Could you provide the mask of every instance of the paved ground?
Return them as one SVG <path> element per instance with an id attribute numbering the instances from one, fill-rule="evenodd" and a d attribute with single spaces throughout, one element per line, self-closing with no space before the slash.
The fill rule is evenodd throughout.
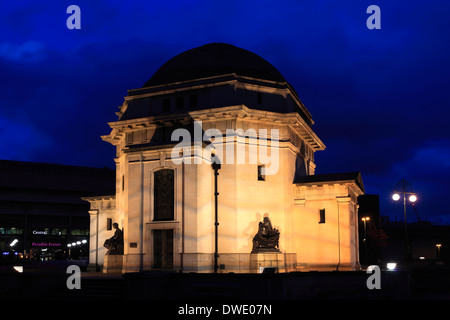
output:
<path id="1" fill-rule="evenodd" d="M 368 289 L 366 282 L 369 276 L 366 272 L 301 272 L 273 274 L 182 274 L 175 272 L 147 272 L 128 274 L 106 274 L 98 272 L 81 272 L 81 290 L 69 290 L 67 286 L 68 279 L 72 274 L 65 273 L 68 265 L 74 264 L 74 260 L 47 264 L 33 265 L 25 265 L 23 273 L 14 272 L 11 267 L 2 267 L 0 271 L 0 299 L 106 300 L 170 300 L 181 301 L 190 300 L 199 301 L 229 299 L 245 301 L 251 299 L 286 301 L 307 300 L 450 300 L 450 268 L 426 268 L 393 272 L 384 271 L 381 275 L 381 289 Z"/>

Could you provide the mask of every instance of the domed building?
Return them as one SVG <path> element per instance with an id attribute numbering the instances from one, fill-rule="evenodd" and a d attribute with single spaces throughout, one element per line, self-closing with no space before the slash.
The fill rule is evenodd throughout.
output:
<path id="1" fill-rule="evenodd" d="M 109 123 L 112 131 L 101 139 L 116 146 L 116 195 L 83 198 L 91 204 L 90 265 L 102 268 L 104 272 L 133 272 L 160 269 L 171 269 L 184 272 L 260 272 L 265 268 L 274 268 L 279 272 L 311 270 L 359 270 L 358 242 L 357 197 L 365 192 L 359 172 L 315 175 L 314 153 L 325 149 L 325 145 L 312 130 L 314 121 L 295 90 L 271 64 L 256 54 L 228 44 L 212 43 L 183 52 L 163 64 L 141 88 L 129 90 L 117 114 L 119 120 Z M 123 244 L 113 247 L 104 246 L 105 240 L 115 239 L 114 221 L 122 232 Z"/>

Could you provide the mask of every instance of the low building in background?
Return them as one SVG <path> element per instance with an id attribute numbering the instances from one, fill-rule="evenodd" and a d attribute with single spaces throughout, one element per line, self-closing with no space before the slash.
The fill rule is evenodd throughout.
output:
<path id="1" fill-rule="evenodd" d="M 87 259 L 89 244 L 89 204 L 82 200 L 82 196 L 114 193 L 115 183 L 115 171 L 107 168 L 97 168 L 17 161 L 0 160 L 0 263 L 6 264 L 21 259 L 32 261 L 43 261 L 63 259 Z"/>

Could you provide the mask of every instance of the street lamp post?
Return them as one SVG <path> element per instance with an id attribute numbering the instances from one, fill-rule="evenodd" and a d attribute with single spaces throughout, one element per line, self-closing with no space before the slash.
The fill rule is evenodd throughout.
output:
<path id="1" fill-rule="evenodd" d="M 368 260 L 367 245 L 367 237 L 366 226 L 366 222 L 370 220 L 370 217 L 363 217 L 362 220 L 364 224 L 364 238 L 363 240 L 365 248 L 365 260 L 366 264 L 368 264 Z"/>
<path id="2" fill-rule="evenodd" d="M 437 260 L 440 260 L 440 249 L 442 245 L 443 244 L 438 243 L 440 244 L 436 244 L 437 250 Z"/>
<path id="3" fill-rule="evenodd" d="M 214 186 L 215 208 L 215 242 L 214 263 L 214 273 L 217 273 L 219 268 L 218 263 L 218 227 L 219 225 L 218 220 L 218 194 L 219 196 L 218 189 L 218 178 L 219 172 L 217 172 L 221 169 L 221 165 L 220 162 L 218 158 L 216 158 L 215 153 L 211 155 L 212 168 L 214 171 Z"/>
<path id="4" fill-rule="evenodd" d="M 405 260 L 409 260 L 411 254 L 410 249 L 408 244 L 407 227 L 406 205 L 406 195 L 409 195 L 408 200 L 412 203 L 416 202 L 417 201 L 417 197 L 415 193 L 414 193 L 410 184 L 403 178 L 397 185 L 396 190 L 393 195 L 392 197 L 394 201 L 396 201 L 400 200 L 400 194 L 403 194 L 403 203 L 404 213 L 405 235 Z M 405 188 L 406 183 L 409 187 L 410 191 L 406 191 L 406 186 Z M 399 190 L 399 189 L 401 183 L 401 190 Z"/>

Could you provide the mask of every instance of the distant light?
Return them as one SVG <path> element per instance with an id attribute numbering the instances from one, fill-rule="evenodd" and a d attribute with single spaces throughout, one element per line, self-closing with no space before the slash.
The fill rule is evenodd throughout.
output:
<path id="1" fill-rule="evenodd" d="M 417 199 L 418 198 L 414 195 L 412 195 L 409 197 L 409 201 L 411 202 L 415 202 Z"/>
<path id="2" fill-rule="evenodd" d="M 86 239 L 85 239 L 84 239 L 81 241 L 83 244 L 88 242 L 87 241 Z"/>
<path id="3" fill-rule="evenodd" d="M 76 244 L 79 245 L 82 243 L 79 241 L 77 241 Z"/>
<path id="4" fill-rule="evenodd" d="M 18 242 L 18 239 L 14 239 L 10 244 L 11 248 L 12 247 Z"/>
<path id="5" fill-rule="evenodd" d="M 421 256 L 418 258 L 421 260 L 425 260 L 425 257 Z"/>
<path id="6" fill-rule="evenodd" d="M 393 194 L 392 198 L 394 201 L 398 201 L 400 199 L 400 195 L 396 193 L 394 194 Z"/>
<path id="7" fill-rule="evenodd" d="M 396 269 L 396 263 L 387 263 L 387 265 L 386 265 L 388 270 L 392 271 Z"/>
<path id="8" fill-rule="evenodd" d="M 21 273 L 23 273 L 23 266 L 14 266 L 13 269 L 18 272 Z"/>
<path id="9" fill-rule="evenodd" d="M 67 247 L 71 247 L 71 244 L 67 244 Z"/>
<path id="10" fill-rule="evenodd" d="M 76 246 L 76 243 L 74 242 L 73 241 L 72 246 Z"/>
<path id="11" fill-rule="evenodd" d="M 370 219 L 370 217 L 364 217 L 363 216 L 362 221 L 369 221 Z"/>

